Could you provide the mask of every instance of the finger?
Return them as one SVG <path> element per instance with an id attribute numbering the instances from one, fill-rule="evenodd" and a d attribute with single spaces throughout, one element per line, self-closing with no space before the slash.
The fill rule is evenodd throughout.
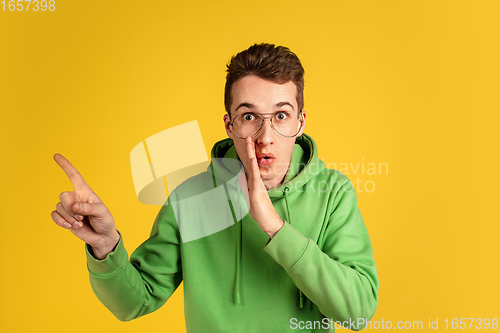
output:
<path id="1" fill-rule="evenodd" d="M 253 158 L 256 162 L 255 148 L 255 144 L 252 140 L 250 136 L 245 139 L 245 148 L 247 156 L 249 170 L 248 171 L 247 170 L 249 179 L 248 180 L 249 183 L 252 184 L 255 172 L 254 171 Z"/>
<path id="2" fill-rule="evenodd" d="M 80 190 L 90 188 L 84 180 L 80 173 L 77 170 L 65 157 L 60 154 L 55 154 L 53 157 L 56 162 L 63 170 L 67 175 L 76 190 Z"/>
<path id="3" fill-rule="evenodd" d="M 257 189 L 263 186 L 261 178 L 257 160 L 255 152 L 255 142 L 250 138 L 252 137 L 247 137 L 245 143 L 246 151 L 249 162 L 248 179 L 249 186 L 249 190 Z"/>
<path id="4" fill-rule="evenodd" d="M 252 140 L 251 137 L 247 137 L 245 140 L 245 146 L 248 160 L 250 161 L 252 157 L 256 157 L 255 152 L 255 144 Z"/>
<path id="5" fill-rule="evenodd" d="M 73 216 L 69 213 L 66 210 L 60 202 L 56 205 L 56 209 L 60 216 L 61 216 L 72 226 L 77 229 L 81 228 L 82 225 L 83 227 L 82 219 L 83 221 L 83 216 L 77 214 Z"/>
<path id="6" fill-rule="evenodd" d="M 258 165 L 257 158 L 253 156 L 250 162 L 251 170 L 250 169 L 251 176 L 249 180 L 251 189 L 255 191 L 256 190 L 263 189 L 261 188 L 265 186 L 264 185 L 261 178 L 260 171 Z"/>
<path id="7" fill-rule="evenodd" d="M 72 227 L 70 223 L 65 220 L 57 211 L 52 211 L 51 213 L 51 217 L 54 222 L 61 227 L 68 229 Z"/>
<path id="8" fill-rule="evenodd" d="M 251 175 L 253 179 L 251 179 L 251 181 L 255 181 L 255 179 L 260 179 L 260 171 L 258 165 L 257 159 L 256 157 L 252 157 L 250 161 Z"/>
<path id="9" fill-rule="evenodd" d="M 77 201 L 78 201 L 78 196 L 76 192 L 72 191 L 73 192 L 62 192 L 59 196 L 60 201 L 63 207 L 69 215 L 73 216 L 74 217 L 76 213 L 72 209 L 73 204 Z"/>
<path id="10" fill-rule="evenodd" d="M 106 206 L 102 203 L 87 203 L 75 202 L 72 206 L 72 210 L 75 212 L 80 215 L 87 216 L 93 216 L 97 218 L 103 218 L 110 214 L 109 211 Z"/>

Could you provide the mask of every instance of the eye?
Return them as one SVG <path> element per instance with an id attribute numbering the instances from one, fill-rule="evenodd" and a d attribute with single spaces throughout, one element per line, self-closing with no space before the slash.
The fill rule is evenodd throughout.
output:
<path id="1" fill-rule="evenodd" d="M 278 113 L 273 117 L 275 117 L 277 121 L 278 120 L 282 121 L 287 119 L 288 117 L 288 113 L 286 112 L 280 112 Z"/>
<path id="2" fill-rule="evenodd" d="M 242 115 L 243 120 L 246 121 L 251 121 L 255 119 L 256 118 L 254 114 L 250 113 L 245 113 L 247 114 Z"/>

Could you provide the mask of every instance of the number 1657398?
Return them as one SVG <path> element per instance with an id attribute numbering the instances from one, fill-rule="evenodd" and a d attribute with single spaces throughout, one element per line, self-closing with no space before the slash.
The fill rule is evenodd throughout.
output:
<path id="1" fill-rule="evenodd" d="M 3 5 L 3 11 L 48 11 L 55 11 L 55 0 L 49 0 L 51 1 L 43 0 L 4 0 L 0 3 Z"/>

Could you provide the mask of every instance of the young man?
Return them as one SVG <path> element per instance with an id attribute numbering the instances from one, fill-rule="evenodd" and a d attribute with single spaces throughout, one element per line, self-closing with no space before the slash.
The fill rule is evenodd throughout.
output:
<path id="1" fill-rule="evenodd" d="M 88 269 L 93 290 L 102 303 L 120 320 L 130 320 L 154 311 L 164 304 L 183 280 L 186 326 L 188 332 L 296 332 L 304 329 L 314 332 L 332 331 L 335 321 L 357 331 L 374 315 L 378 301 L 378 280 L 369 237 L 358 208 L 355 192 L 348 178 L 336 170 L 326 169 L 323 162 L 319 160 L 315 141 L 304 133 L 306 114 L 303 110 L 304 71 L 298 57 L 285 47 L 257 43 L 232 58 L 227 70 L 224 124 L 229 138 L 216 143 L 212 150 L 212 161 L 207 171 L 184 182 L 172 194 L 157 216 L 150 237 L 128 258 L 122 237 L 117 231 L 111 214 L 67 160 L 56 153 L 55 159 L 68 175 L 75 187 L 75 191 L 62 193 L 52 217 L 57 224 L 69 229 L 86 243 Z M 207 232 L 215 224 L 227 225 L 214 233 Z M 227 205 L 231 213 L 223 213 Z"/>

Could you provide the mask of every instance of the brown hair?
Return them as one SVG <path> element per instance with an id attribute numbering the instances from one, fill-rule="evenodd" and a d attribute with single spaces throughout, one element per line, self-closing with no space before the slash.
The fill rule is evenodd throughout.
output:
<path id="1" fill-rule="evenodd" d="M 283 84 L 292 81 L 295 85 L 297 89 L 297 94 L 296 98 L 299 110 L 302 111 L 304 104 L 303 92 L 304 88 L 304 70 L 298 57 L 286 47 L 282 46 L 275 46 L 274 44 L 263 43 L 251 45 L 248 49 L 241 52 L 232 57 L 227 67 L 224 102 L 227 113 L 230 114 L 230 108 L 232 101 L 231 89 L 234 83 L 238 80 L 249 75 L 255 75 L 259 77 L 279 84 Z"/>

